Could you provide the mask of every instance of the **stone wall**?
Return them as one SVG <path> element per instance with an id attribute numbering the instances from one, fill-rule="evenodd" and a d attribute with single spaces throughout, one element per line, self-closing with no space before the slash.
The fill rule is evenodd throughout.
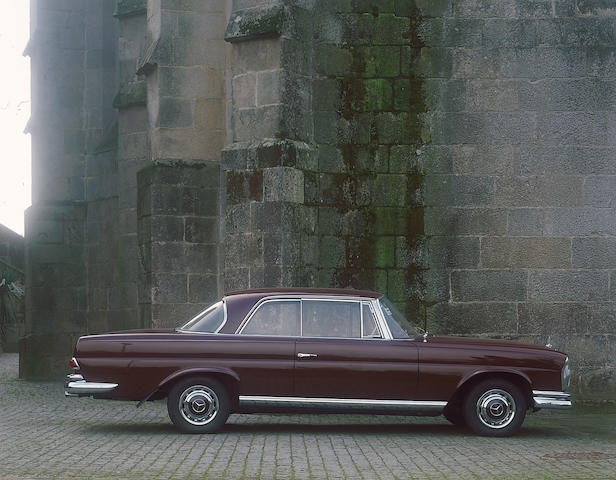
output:
<path id="1" fill-rule="evenodd" d="M 314 22 L 314 75 L 313 92 L 314 138 L 318 153 L 318 170 L 309 177 L 314 186 L 308 202 L 318 209 L 318 285 L 370 289 L 385 293 L 419 323 L 423 325 L 423 306 L 420 289 L 423 269 L 420 252 L 423 240 L 423 208 L 421 198 L 422 173 L 413 160 L 416 152 L 423 147 L 422 124 L 425 107 L 420 94 L 421 82 L 410 65 L 418 42 L 412 2 L 317 2 L 314 11 L 323 13 Z"/>
<path id="2" fill-rule="evenodd" d="M 428 265 L 437 287 L 427 317 L 428 330 L 439 333 L 472 334 L 511 338 L 538 343 L 551 343 L 572 358 L 575 388 L 588 397 L 616 393 L 616 327 L 613 283 L 616 253 L 616 219 L 613 203 L 616 167 L 613 96 L 616 35 L 616 6 L 612 2 L 576 1 L 514 1 L 484 2 L 463 0 L 457 1 L 422 2 L 419 34 L 424 46 L 414 67 L 423 80 L 423 90 L 429 110 L 430 146 L 422 153 L 425 177 L 424 196 Z"/>
<path id="3" fill-rule="evenodd" d="M 570 353 L 575 371 L 575 389 L 587 396 L 615 395 L 614 370 L 616 225 L 612 192 L 615 180 L 613 84 L 616 10 L 611 2 L 583 0 L 199 0 L 58 1 L 33 3 L 33 34 L 27 50 L 33 64 L 33 205 L 26 224 L 29 340 L 23 343 L 23 375 L 52 375 L 77 335 L 121 328 L 174 326 L 228 290 L 267 286 L 334 286 L 372 289 L 389 295 L 418 325 L 436 333 L 503 337 L 553 345 Z"/>

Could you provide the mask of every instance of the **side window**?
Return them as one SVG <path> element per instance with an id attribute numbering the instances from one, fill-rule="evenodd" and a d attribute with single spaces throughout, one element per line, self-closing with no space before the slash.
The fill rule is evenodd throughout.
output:
<path id="1" fill-rule="evenodd" d="M 361 321 L 360 306 L 359 302 L 329 301 L 302 300 L 302 336 L 307 337 L 334 337 L 357 338 L 361 338 Z"/>
<path id="2" fill-rule="evenodd" d="M 252 316 L 240 334 L 251 335 L 297 336 L 300 336 L 300 304 L 299 300 L 290 300 L 288 301 L 271 301 L 263 303 Z"/>
<path id="3" fill-rule="evenodd" d="M 362 338 L 382 338 L 376 319 L 368 303 L 362 303 Z"/>

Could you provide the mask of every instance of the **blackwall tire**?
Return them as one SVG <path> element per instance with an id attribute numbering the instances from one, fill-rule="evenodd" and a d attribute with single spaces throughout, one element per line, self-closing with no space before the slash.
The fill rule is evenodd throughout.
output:
<path id="1" fill-rule="evenodd" d="M 181 380 L 172 387 L 167 398 L 167 406 L 169 417 L 176 427 L 187 433 L 215 433 L 223 427 L 230 413 L 230 399 L 229 394 L 223 384 L 212 377 L 191 377 Z"/>
<path id="2" fill-rule="evenodd" d="M 522 393 L 518 387 L 507 380 L 492 379 L 481 382 L 471 389 L 465 399 L 463 406 L 463 412 L 467 425 L 477 434 L 486 436 L 501 437 L 512 435 L 518 431 L 522 424 L 526 415 L 527 403 Z"/>

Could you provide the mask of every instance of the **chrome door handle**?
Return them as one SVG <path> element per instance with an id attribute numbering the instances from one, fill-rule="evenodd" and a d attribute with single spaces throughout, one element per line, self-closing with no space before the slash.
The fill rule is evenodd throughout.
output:
<path id="1" fill-rule="evenodd" d="M 297 356 L 299 358 L 316 358 L 317 356 L 317 354 L 309 353 L 298 353 Z"/>

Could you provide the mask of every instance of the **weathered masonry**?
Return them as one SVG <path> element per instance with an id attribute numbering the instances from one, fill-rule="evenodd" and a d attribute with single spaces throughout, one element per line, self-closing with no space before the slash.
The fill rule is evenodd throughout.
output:
<path id="1" fill-rule="evenodd" d="M 417 324 L 437 333 L 487 335 L 555 345 L 571 354 L 577 391 L 588 397 L 616 397 L 616 4 L 610 0 L 97 0 L 32 1 L 32 36 L 26 52 L 33 61 L 33 114 L 29 126 L 33 141 L 33 205 L 27 216 L 27 338 L 22 342 L 21 371 L 26 378 L 60 376 L 76 335 L 126 328 L 175 326 L 229 289 L 267 286 L 337 286 L 373 289 L 388 294 Z"/>

